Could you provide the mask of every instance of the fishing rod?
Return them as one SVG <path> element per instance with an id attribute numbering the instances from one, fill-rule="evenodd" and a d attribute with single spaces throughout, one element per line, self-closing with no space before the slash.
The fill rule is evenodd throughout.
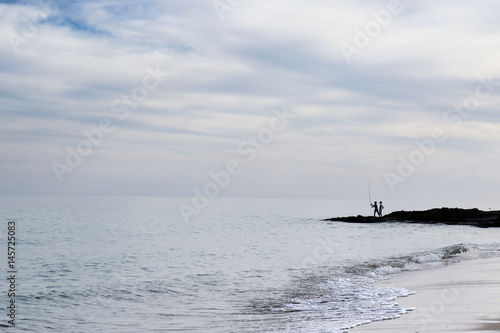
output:
<path id="1" fill-rule="evenodd" d="M 368 187 L 369 201 L 370 199 L 370 205 L 372 205 L 371 195 L 370 191 L 371 193 L 371 187 L 370 189 L 371 183 L 371 179 L 370 179 Z"/>

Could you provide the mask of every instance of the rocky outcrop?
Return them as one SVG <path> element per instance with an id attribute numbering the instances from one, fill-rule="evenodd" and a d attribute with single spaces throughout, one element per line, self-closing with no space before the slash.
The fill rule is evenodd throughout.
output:
<path id="1" fill-rule="evenodd" d="M 471 209 L 451 208 L 435 208 L 430 210 L 420 211 L 396 211 L 382 217 L 363 216 L 359 215 L 357 216 L 341 217 L 325 219 L 325 221 L 335 221 L 353 223 L 372 223 L 393 222 L 435 224 L 464 225 L 468 225 L 480 227 L 500 227 L 500 211 L 483 211 L 476 208 Z"/>

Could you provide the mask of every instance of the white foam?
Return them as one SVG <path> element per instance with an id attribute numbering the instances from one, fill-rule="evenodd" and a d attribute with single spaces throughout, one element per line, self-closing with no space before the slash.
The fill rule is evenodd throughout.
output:
<path id="1" fill-rule="evenodd" d="M 377 275 L 385 275 L 396 274 L 400 272 L 401 272 L 402 269 L 398 267 L 394 267 L 386 265 L 384 266 L 382 266 L 375 269 L 374 272 Z"/>
<path id="2" fill-rule="evenodd" d="M 413 260 L 417 263 L 422 263 L 437 262 L 442 260 L 442 256 L 436 253 L 430 253 L 430 254 L 418 256 Z"/>

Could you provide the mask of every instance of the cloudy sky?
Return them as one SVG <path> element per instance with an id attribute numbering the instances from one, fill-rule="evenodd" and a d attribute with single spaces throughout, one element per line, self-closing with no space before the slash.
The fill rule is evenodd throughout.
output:
<path id="1" fill-rule="evenodd" d="M 154 1 L 105 0 L 77 1 L 0 1 L 0 178 L 0 194 L 50 194 L 192 196 L 196 189 L 223 196 L 264 197 L 365 198 L 368 182 L 376 196 L 414 200 L 432 197 L 460 201 L 466 197 L 476 202 L 498 197 L 500 193 L 500 114 L 500 45 L 499 2 L 491 0 L 395 1 L 280 0 Z M 218 174 L 219 189 L 208 186 Z"/>

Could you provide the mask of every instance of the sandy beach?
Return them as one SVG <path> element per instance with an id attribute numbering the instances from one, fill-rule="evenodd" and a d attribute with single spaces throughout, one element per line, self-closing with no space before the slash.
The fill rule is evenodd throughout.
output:
<path id="1" fill-rule="evenodd" d="M 500 301 L 500 258 L 491 258 L 466 261 L 443 268 L 432 270 L 404 272 L 391 279 L 380 282 L 379 286 L 393 286 L 402 287 L 416 292 L 416 294 L 395 301 L 404 308 L 417 308 L 397 319 L 376 322 L 354 328 L 350 332 L 358 333 L 365 332 L 395 332 L 399 333 L 448 332 L 500 332 L 500 314 L 498 310 Z"/>

